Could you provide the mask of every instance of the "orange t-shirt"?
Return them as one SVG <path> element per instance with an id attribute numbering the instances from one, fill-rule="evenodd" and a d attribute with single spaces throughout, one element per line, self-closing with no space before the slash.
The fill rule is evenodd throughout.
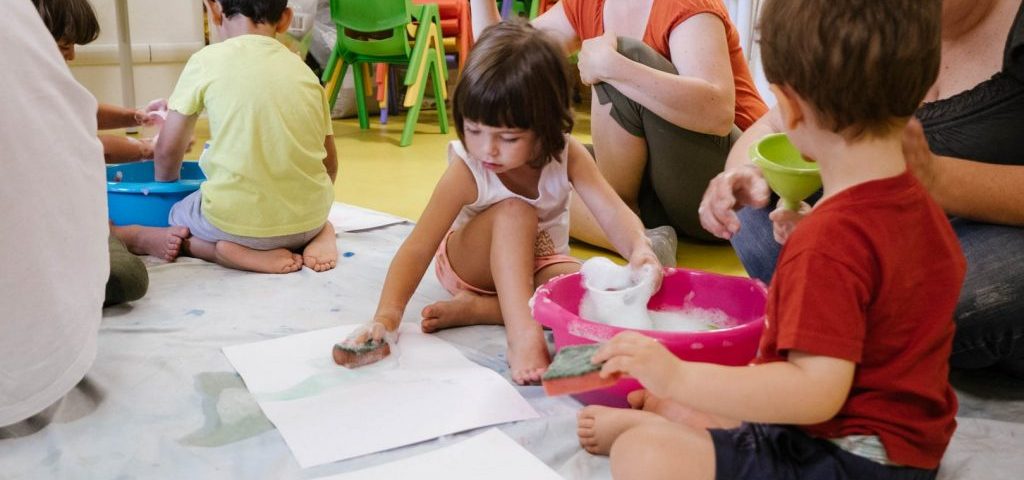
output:
<path id="1" fill-rule="evenodd" d="M 726 9 L 720 0 L 654 0 L 642 41 L 671 61 L 669 49 L 669 37 L 674 28 L 694 15 L 708 13 L 718 16 L 725 26 L 736 92 L 735 123 L 740 129 L 745 130 L 768 110 L 756 89 L 740 44 L 739 34 L 733 25 Z M 582 41 L 604 34 L 603 10 L 604 0 L 562 0 L 563 8 L 570 23 Z"/>

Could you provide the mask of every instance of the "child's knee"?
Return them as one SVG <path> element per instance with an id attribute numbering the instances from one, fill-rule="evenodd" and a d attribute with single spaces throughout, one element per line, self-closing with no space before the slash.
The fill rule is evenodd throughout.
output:
<path id="1" fill-rule="evenodd" d="M 500 201 L 489 208 L 495 209 L 499 219 L 504 219 L 513 218 L 521 220 L 530 220 L 537 221 L 537 210 L 531 205 L 522 200 L 515 198 L 511 198 Z"/>

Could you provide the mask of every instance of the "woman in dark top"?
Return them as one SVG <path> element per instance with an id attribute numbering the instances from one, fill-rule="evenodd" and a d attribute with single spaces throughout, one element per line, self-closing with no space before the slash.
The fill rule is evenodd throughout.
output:
<path id="1" fill-rule="evenodd" d="M 957 331 L 950 365 L 961 368 L 998 366 L 1016 375 L 1024 377 L 1024 7 L 1021 0 L 943 0 L 942 65 L 939 77 L 905 136 L 904 150 L 908 165 L 949 215 L 968 261 L 968 270 L 956 313 Z M 710 183 L 700 207 L 701 225 L 718 237 L 730 239 L 750 275 L 768 283 L 781 247 L 773 236 L 783 241 L 801 215 L 779 211 L 771 213 L 776 205 L 759 170 L 750 164 L 746 153 L 749 145 L 768 133 L 782 130 L 777 111 L 773 110 L 747 130 L 731 152 L 726 170 Z"/>

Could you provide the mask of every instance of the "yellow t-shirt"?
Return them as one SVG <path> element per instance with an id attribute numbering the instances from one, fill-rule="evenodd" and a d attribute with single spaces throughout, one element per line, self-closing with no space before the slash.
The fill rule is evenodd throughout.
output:
<path id="1" fill-rule="evenodd" d="M 297 56 L 273 38 L 259 35 L 242 35 L 204 48 L 192 56 L 185 67 L 168 102 L 169 108 L 185 115 L 198 114 L 205 108 L 208 113 L 211 136 L 210 147 L 199 162 L 208 180 L 201 185 L 203 216 L 213 225 L 229 234 L 262 238 L 306 232 L 324 224 L 334 198 L 333 185 L 323 164 L 326 153 L 324 146 L 325 136 L 333 134 L 327 97 L 316 76 Z"/>

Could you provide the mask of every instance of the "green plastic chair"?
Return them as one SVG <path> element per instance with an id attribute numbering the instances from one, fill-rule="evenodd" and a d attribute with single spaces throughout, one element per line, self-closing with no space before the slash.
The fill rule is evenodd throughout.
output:
<path id="1" fill-rule="evenodd" d="M 445 101 L 447 97 L 447 68 L 444 57 L 439 14 L 436 4 L 414 4 L 409 0 L 330 0 L 331 15 L 337 27 L 337 41 L 321 79 L 325 83 L 332 110 L 347 67 L 353 65 L 359 123 L 361 130 L 370 128 L 365 98 L 368 84 L 363 77 L 363 65 L 378 63 L 408 65 L 404 81 L 407 90 L 403 104 L 409 109 L 400 143 L 402 147 L 410 145 L 422 104 L 428 79 L 432 81 L 438 112 L 441 133 L 448 133 L 448 122 Z M 409 37 L 411 31 L 415 31 L 412 46 Z"/>

